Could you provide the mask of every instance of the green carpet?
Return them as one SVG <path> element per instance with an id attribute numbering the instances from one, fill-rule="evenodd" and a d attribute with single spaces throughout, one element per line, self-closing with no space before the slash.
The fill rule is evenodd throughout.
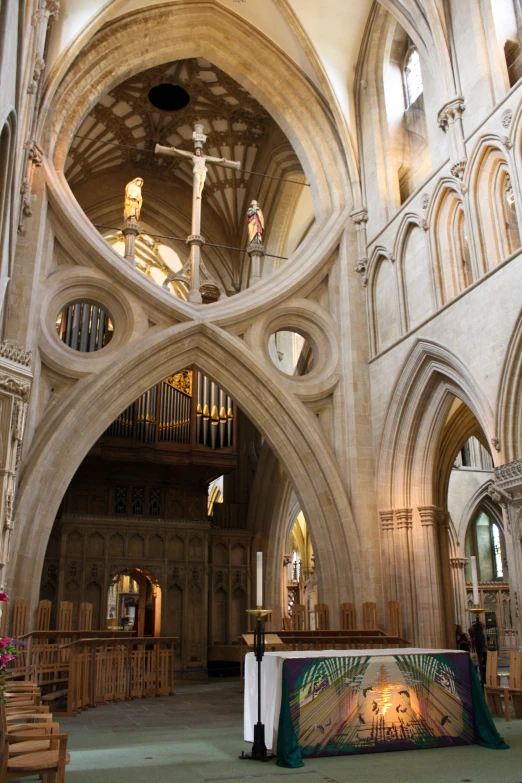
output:
<path id="1" fill-rule="evenodd" d="M 251 746 L 243 742 L 242 701 L 237 680 L 227 681 L 214 680 L 201 683 L 178 683 L 176 696 L 115 703 L 87 711 L 74 718 L 60 719 L 60 729 L 69 734 L 68 749 L 72 757 L 66 773 L 66 783 L 249 783 L 280 783 L 284 777 L 296 778 L 295 783 L 481 783 L 522 783 L 522 720 L 514 720 L 508 724 L 502 719 L 494 720 L 500 733 L 510 746 L 510 750 L 496 751 L 474 746 L 427 750 L 418 750 L 307 760 L 303 768 L 286 770 L 276 767 L 275 760 L 265 763 L 238 760 L 242 750 L 249 751 Z"/>
<path id="2" fill-rule="evenodd" d="M 475 783 L 522 783 L 522 721 L 513 721 L 508 729 L 504 720 L 497 720 L 498 729 L 511 746 L 509 751 L 494 751 L 475 746 L 430 750 L 407 751 L 325 759 L 315 759 L 305 762 L 305 767 L 299 770 L 283 770 L 275 766 L 275 761 L 264 764 L 258 762 L 240 761 L 237 757 L 242 750 L 251 747 L 242 742 L 242 728 L 227 728 L 156 730 L 112 734 L 92 732 L 70 738 L 71 763 L 67 771 L 67 783 L 141 783 L 145 780 L 154 782 L 199 783 L 204 782 L 227 783 L 256 780 L 260 783 L 274 783 L 283 777 L 294 776 L 304 783 L 376 783 L 418 783 L 422 780 L 437 783 L 468 781 Z"/>

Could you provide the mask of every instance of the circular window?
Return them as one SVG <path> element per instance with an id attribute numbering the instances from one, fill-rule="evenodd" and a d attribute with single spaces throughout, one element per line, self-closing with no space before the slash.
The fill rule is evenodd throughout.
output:
<path id="1" fill-rule="evenodd" d="M 270 336 L 268 344 L 268 349 L 270 357 L 274 365 L 280 370 L 286 374 L 292 376 L 303 376 L 309 373 L 312 369 L 314 365 L 314 354 L 311 343 L 307 337 L 299 332 L 287 330 L 278 330 Z"/>
<path id="2" fill-rule="evenodd" d="M 72 349 L 81 352 L 91 352 L 99 350 L 107 345 L 113 337 L 114 328 L 112 320 L 108 313 L 96 305 L 86 302 L 77 302 L 66 307 L 60 312 L 56 320 L 56 327 L 59 339 Z"/>
<path id="3" fill-rule="evenodd" d="M 186 107 L 190 101 L 190 94 L 181 86 L 168 83 L 162 83 L 152 88 L 148 93 L 148 98 L 150 102 L 154 107 L 163 111 L 170 112 L 178 111 Z"/>

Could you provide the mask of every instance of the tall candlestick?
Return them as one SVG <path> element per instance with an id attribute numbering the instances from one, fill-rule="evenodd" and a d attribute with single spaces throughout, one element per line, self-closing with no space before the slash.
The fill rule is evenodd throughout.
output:
<path id="1" fill-rule="evenodd" d="M 471 556 L 470 560 L 471 562 L 472 583 L 473 591 L 473 600 L 474 606 L 479 606 L 479 589 L 478 582 L 477 569 L 476 556 Z"/>
<path id="2" fill-rule="evenodd" d="M 256 604 L 258 608 L 262 608 L 262 582 L 263 578 L 262 569 L 262 552 L 257 552 L 257 576 L 256 580 L 257 596 Z"/>

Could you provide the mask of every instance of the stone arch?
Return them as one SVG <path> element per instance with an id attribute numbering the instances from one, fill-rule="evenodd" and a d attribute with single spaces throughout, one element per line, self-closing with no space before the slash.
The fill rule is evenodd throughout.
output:
<path id="1" fill-rule="evenodd" d="M 435 342 L 419 339 L 413 347 L 404 364 L 392 394 L 379 451 L 379 473 L 381 477 L 381 508 L 397 508 L 410 507 L 416 503 L 425 505 L 434 503 L 436 499 L 433 491 L 432 478 L 435 470 L 436 446 L 451 404 L 452 395 L 463 401 L 474 415 L 489 443 L 494 435 L 494 416 L 487 398 L 464 363 L 446 348 Z"/>
<path id="2" fill-rule="evenodd" d="M 510 163 L 503 149 L 500 137 L 491 134 L 481 138 L 477 143 L 470 157 L 464 177 L 464 185 L 473 195 L 471 202 L 471 222 L 476 238 L 476 248 L 479 274 L 484 274 L 496 266 L 520 246 L 519 221 L 516 208 L 519 204 L 517 183 L 513 180 Z M 512 213 L 508 222 L 505 210 L 505 197 L 508 191 L 512 194 Z"/>
<path id="3" fill-rule="evenodd" d="M 312 186 L 316 222 L 275 280 L 274 274 L 236 297 L 226 297 L 205 307 L 202 317 L 235 317 L 249 305 L 252 313 L 264 310 L 267 294 L 273 302 L 282 301 L 321 267 L 338 243 L 352 205 L 352 185 L 358 191 L 358 173 L 353 155 L 345 154 L 331 114 L 314 86 L 285 54 L 260 32 L 215 1 L 202 3 L 183 2 L 150 7 L 110 21 L 86 42 L 82 51 L 66 68 L 57 67 L 48 85 L 37 136 L 47 153 L 46 164 L 39 185 L 44 199 L 44 187 L 69 236 L 85 249 L 91 264 L 109 272 L 125 286 L 179 317 L 191 316 L 196 308 L 160 289 L 136 270 L 125 268 L 74 201 L 61 169 L 71 141 L 79 123 L 103 92 L 128 75 L 159 62 L 199 55 L 210 60 L 252 93 L 279 124 L 294 148 Z M 154 32 L 154 46 L 143 48 L 143 32 Z M 232 19 L 237 34 L 231 40 L 230 29 Z M 279 74 L 276 84 L 273 78 L 274 70 Z"/>
<path id="4" fill-rule="evenodd" d="M 94 34 L 64 74 L 51 85 L 46 103 L 49 111 L 42 111 L 39 124 L 39 133 L 45 148 L 49 150 L 56 169 L 61 171 L 72 136 L 81 120 L 103 92 L 118 82 L 154 65 L 191 56 L 205 57 L 234 78 L 254 95 L 276 120 L 286 134 L 300 158 L 309 180 L 315 189 L 314 200 L 319 215 L 339 206 L 350 189 L 348 174 L 334 154 L 340 152 L 332 123 L 314 86 L 286 55 L 258 30 L 217 3 L 195 4 L 188 2 L 172 5 L 166 4 L 132 12 L 108 22 Z M 148 36 L 154 36 L 154 46 L 143 47 L 143 39 Z M 330 149 L 318 142 L 321 134 L 326 134 Z M 276 85 L 272 76 L 275 69 L 280 77 Z M 328 177 L 326 172 L 338 171 L 337 178 Z M 326 155 L 331 158 L 325 166 L 321 158 Z M 230 38 L 231 22 L 236 34 Z M 351 168 L 355 175 L 356 167 L 352 160 Z"/>
<path id="5" fill-rule="evenodd" d="M 472 242 L 466 243 L 469 233 L 464 232 L 468 222 L 462 197 L 453 178 L 446 177 L 439 182 L 430 202 L 428 213 L 430 245 L 432 249 L 435 288 L 439 307 L 452 299 L 476 277 L 472 267 L 473 263 Z"/>
<path id="6" fill-rule="evenodd" d="M 405 332 L 414 328 L 435 310 L 435 299 L 430 250 L 425 230 L 426 226 L 415 213 L 406 213 L 402 220 L 397 233 L 394 250 L 394 255 L 397 260 L 397 270 L 402 324 Z"/>
<path id="7" fill-rule="evenodd" d="M 379 245 L 373 252 L 368 269 L 368 302 L 371 350 L 374 355 L 382 351 L 398 339 L 402 333 L 396 275 L 394 264 L 395 259 L 392 253 Z"/>
<path id="8" fill-rule="evenodd" d="M 510 462 L 522 456 L 522 311 L 509 342 L 500 381 L 499 398 L 497 413 L 497 428 L 503 462 Z"/>
<path id="9" fill-rule="evenodd" d="M 317 560 L 330 565 L 322 571 L 322 582 L 326 600 L 336 606 L 340 595 L 352 594 L 352 575 L 346 565 L 359 557 L 358 536 L 349 503 L 334 455 L 325 446 L 313 414 L 294 396 L 282 397 L 275 382 L 260 368 L 243 343 L 215 327 L 204 324 L 191 324 L 172 327 L 122 351 L 119 362 L 98 375 L 84 378 L 77 383 L 67 399 L 48 419 L 37 434 L 26 463 L 19 493 L 16 535 L 13 545 L 13 561 L 12 578 L 20 595 L 31 597 L 32 587 L 30 573 L 41 567 L 49 534 L 61 499 L 78 466 L 88 450 L 110 424 L 134 399 L 163 378 L 184 367 L 193 365 L 204 372 L 230 394 L 263 435 L 287 472 L 305 513 L 314 523 Z M 36 491 L 42 484 L 46 486 L 46 493 Z M 36 518 L 41 522 L 36 528 L 31 522 Z M 33 563 L 31 570 L 24 566 L 29 562 Z"/>
<path id="10" fill-rule="evenodd" d="M 506 534 L 502 513 L 500 507 L 492 499 L 489 494 L 490 482 L 486 481 L 470 496 L 462 514 L 461 521 L 458 532 L 463 553 L 464 550 L 465 539 L 469 526 L 474 520 L 480 507 L 484 508 L 499 526 L 504 536 Z"/>
<path id="11" fill-rule="evenodd" d="M 406 629 L 422 645 L 450 644 L 453 638 L 454 589 L 450 565 L 450 548 L 449 523 L 446 503 L 438 506 L 439 496 L 437 490 L 441 469 L 437 462 L 437 456 L 446 423 L 456 397 L 471 410 L 489 441 L 493 432 L 493 413 L 484 394 L 463 362 L 444 347 L 434 342 L 419 339 L 405 361 L 391 397 L 379 450 L 378 474 L 380 478 L 379 498 L 383 528 L 383 549 L 390 573 L 395 576 Z M 387 553 L 396 550 L 396 561 Z"/>
<path id="12" fill-rule="evenodd" d="M 434 504 L 439 507 L 445 507 L 447 498 L 451 471 L 458 453 L 463 444 L 471 437 L 475 437 L 487 452 L 492 453 L 484 433 L 476 417 L 469 407 L 465 404 L 460 406 L 456 411 L 446 422 L 440 435 L 439 446 L 434 464 L 434 485 L 435 489 Z"/>

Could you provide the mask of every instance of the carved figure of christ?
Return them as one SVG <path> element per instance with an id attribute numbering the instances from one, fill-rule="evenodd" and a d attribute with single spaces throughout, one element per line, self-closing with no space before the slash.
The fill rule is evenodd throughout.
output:
<path id="1" fill-rule="evenodd" d="M 163 146 L 156 144 L 155 153 L 177 156 L 191 159 L 193 164 L 193 188 L 192 211 L 192 233 L 187 242 L 190 246 L 191 279 L 188 300 L 193 303 L 202 303 L 202 298 L 199 290 L 200 282 L 200 259 L 201 247 L 204 241 L 201 235 L 201 214 L 202 194 L 205 182 L 207 171 L 206 163 L 239 170 L 241 162 L 204 155 L 201 148 L 206 139 L 202 124 L 196 124 L 193 135 L 195 149 L 194 153 L 176 148 Z"/>
<path id="2" fill-rule="evenodd" d="M 201 204 L 202 194 L 206 178 L 207 170 L 206 163 L 208 163 L 228 168 L 239 169 L 241 164 L 239 161 L 232 161 L 225 158 L 218 158 L 211 156 L 204 155 L 201 148 L 196 148 L 194 153 L 176 148 L 172 147 L 167 147 L 156 144 L 154 152 L 172 156 L 177 156 L 191 159 L 193 163 L 193 196 L 192 219 L 192 235 L 199 235 L 201 228 Z"/>

